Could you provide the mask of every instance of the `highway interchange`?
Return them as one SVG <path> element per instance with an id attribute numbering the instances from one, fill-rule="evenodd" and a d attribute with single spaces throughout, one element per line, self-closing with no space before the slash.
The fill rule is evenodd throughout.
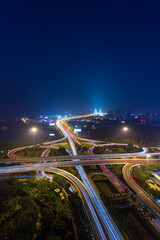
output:
<path id="1" fill-rule="evenodd" d="M 74 142 L 76 137 L 65 127 L 63 121 L 67 119 L 62 120 L 58 120 L 57 123 L 58 128 L 63 132 L 64 138 L 56 142 L 58 142 L 67 139 L 70 145 L 72 156 L 52 157 L 48 157 L 48 154 L 44 153 L 43 157 L 39 158 L 34 158 L 30 159 L 22 157 L 17 157 L 16 151 L 23 149 L 23 148 L 16 149 L 8 153 L 11 159 L 1 161 L 7 163 L 19 162 L 30 163 L 29 165 L 22 165 L 6 167 L 0 167 L 0 174 L 6 174 L 22 172 L 33 171 L 31 170 L 40 171 L 44 176 L 48 176 L 44 172 L 51 172 L 60 174 L 68 179 L 80 190 L 83 197 L 89 213 L 95 234 L 97 239 L 124 239 L 113 221 L 110 215 L 103 204 L 98 195 L 87 176 L 83 168 L 84 165 L 91 165 L 110 164 L 108 163 L 114 164 L 127 163 L 123 169 L 123 176 L 126 181 L 134 191 L 138 193 L 141 198 L 159 217 L 160 211 L 159 205 L 154 203 L 154 201 L 141 189 L 137 185 L 133 180 L 130 175 L 130 168 L 136 164 L 143 164 L 149 160 L 146 159 L 147 149 L 144 148 L 141 153 L 125 154 L 112 154 L 102 155 L 82 156 L 78 156 Z M 81 181 L 71 174 L 57 167 L 76 166 L 77 169 L 82 181 Z M 43 144 L 46 145 L 54 143 L 52 142 L 47 142 Z M 91 116 L 90 115 L 83 116 L 75 117 L 78 118 Z M 159 161 L 159 159 L 154 159 L 149 161 Z M 37 164 L 30 164 L 35 163 Z"/>

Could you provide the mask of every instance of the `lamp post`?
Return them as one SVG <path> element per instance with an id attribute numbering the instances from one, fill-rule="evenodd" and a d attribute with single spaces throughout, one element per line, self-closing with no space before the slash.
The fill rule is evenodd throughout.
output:
<path id="1" fill-rule="evenodd" d="M 33 136 L 33 144 L 35 147 L 35 135 L 36 137 L 37 128 L 36 127 L 32 127 L 31 129 Z"/>
<path id="2" fill-rule="evenodd" d="M 126 127 L 123 128 L 124 134 L 124 140 L 126 140 L 126 134 L 128 130 L 128 128 Z"/>

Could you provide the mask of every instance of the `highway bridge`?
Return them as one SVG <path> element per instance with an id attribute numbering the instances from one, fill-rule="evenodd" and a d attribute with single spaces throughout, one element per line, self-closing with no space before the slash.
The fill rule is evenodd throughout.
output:
<path id="1" fill-rule="evenodd" d="M 42 158 L 28 158 L 22 159 L 24 158 L 2 159 L 0 160 L 0 164 L 4 164 L 5 163 L 9 164 L 14 163 L 18 164 L 23 163 L 37 163 L 42 161 L 46 163 L 50 163 L 53 166 L 63 167 L 76 166 L 96 165 L 109 164 L 127 164 L 125 163 L 142 164 L 147 163 L 148 161 L 147 159 L 139 158 L 131 159 L 133 158 L 128 159 L 130 158 L 123 159 L 121 157 L 120 159 L 116 158 L 110 159 L 97 158 L 93 158 L 93 156 L 89 156 L 91 157 L 85 158 L 86 157 L 78 159 L 76 157 L 66 160 L 66 161 L 62 159 L 59 162 L 59 158 L 52 159 Z M 160 160 L 160 159 L 150 159 L 149 162 L 159 162 Z"/>
<path id="2" fill-rule="evenodd" d="M 107 235 L 109 239 L 116 240 L 122 240 L 123 238 L 119 230 L 113 221 L 110 215 L 103 204 L 99 196 L 92 185 L 87 176 L 82 166 L 78 166 L 76 167 L 81 178 L 90 195 L 94 202 L 94 204 L 99 214 L 99 216 L 103 224 L 102 226 L 104 227 L 108 234 Z M 72 151 L 73 156 L 77 156 L 77 153 L 76 148 L 72 139 L 72 134 L 70 134 L 70 132 L 66 130 L 63 123 L 59 120 L 57 123 L 58 128 L 61 130 L 68 140 Z M 102 237 L 103 239 L 103 234 Z"/>
<path id="3" fill-rule="evenodd" d="M 35 171 L 40 171 L 45 175 L 45 171 L 50 172 L 52 171 L 62 175 L 62 169 L 58 169 L 58 167 L 63 167 L 76 166 L 77 169 L 82 180 L 81 185 L 84 185 L 87 195 L 86 199 L 89 198 L 92 203 L 92 206 L 88 206 L 88 208 L 92 217 L 94 228 L 98 239 L 107 239 L 119 240 L 123 239 L 123 238 L 117 227 L 114 223 L 110 215 L 104 206 L 98 195 L 84 171 L 82 166 L 89 165 L 115 164 L 124 164 L 128 163 L 132 165 L 145 163 L 150 162 L 158 162 L 160 159 L 158 158 L 147 159 L 148 154 L 153 157 L 160 155 L 160 153 L 147 153 L 147 149 L 143 147 L 143 151 L 139 153 L 119 154 L 111 154 L 89 155 L 78 156 L 74 143 L 76 141 L 76 137 L 65 127 L 63 122 L 61 120 L 57 121 L 57 125 L 64 135 L 63 139 L 56 141 L 59 142 L 68 139 L 72 151 L 72 155 L 68 156 L 48 157 L 48 154 L 45 154 L 41 157 L 32 158 L 16 156 L 16 152 L 26 148 L 26 147 L 17 148 L 9 152 L 8 155 L 11 159 L 1 159 L 0 163 L 14 164 L 14 166 L 6 166 L 0 169 L 0 174 L 7 174 L 20 172 Z M 127 176 L 126 181 L 129 179 L 130 169 L 126 167 L 126 173 L 124 170 L 123 174 Z M 49 144 L 53 144 L 53 141 L 43 144 L 47 147 Z M 159 215 L 159 210 L 155 209 L 154 206 L 150 206 L 156 211 Z M 69 173 L 63 173 L 66 178 L 67 178 Z M 22 165 L 15 166 L 15 164 L 18 164 L 22 163 L 24 164 Z M 75 118 L 80 118 L 79 116 Z M 62 120 L 65 121 L 66 119 Z"/>

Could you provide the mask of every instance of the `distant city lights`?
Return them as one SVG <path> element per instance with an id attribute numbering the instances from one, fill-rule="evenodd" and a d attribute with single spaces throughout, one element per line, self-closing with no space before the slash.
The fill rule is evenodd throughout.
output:
<path id="1" fill-rule="evenodd" d="M 121 121 L 122 124 L 126 123 L 124 122 L 126 121 Z"/>
<path id="2" fill-rule="evenodd" d="M 95 115 L 99 116 L 103 116 L 103 114 L 100 108 L 98 113 L 97 109 L 95 109 L 94 114 Z"/>
<path id="3" fill-rule="evenodd" d="M 49 136 L 55 136 L 55 134 L 54 133 L 50 133 Z"/>
<path id="4" fill-rule="evenodd" d="M 81 129 L 74 129 L 75 134 L 76 133 L 81 132 Z"/>
<path id="5" fill-rule="evenodd" d="M 49 123 L 50 126 L 54 126 L 56 124 L 54 123 Z"/>

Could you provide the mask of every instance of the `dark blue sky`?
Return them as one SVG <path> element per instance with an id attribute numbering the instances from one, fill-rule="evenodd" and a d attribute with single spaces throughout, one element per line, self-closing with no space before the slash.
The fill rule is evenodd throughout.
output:
<path id="1" fill-rule="evenodd" d="M 9 117 L 36 114 L 55 113 L 67 111 L 84 110 L 93 107 L 100 107 L 105 110 L 120 108 L 126 109 L 126 108 L 138 111 L 145 111 L 160 112 L 160 1 L 149 0 L 127 1 L 120 0 L 114 1 L 66 1 L 45 1 L 36 0 L 20 1 L 6 1 L 0 1 L 0 80 L 1 84 L 0 105 L 0 117 Z"/>

